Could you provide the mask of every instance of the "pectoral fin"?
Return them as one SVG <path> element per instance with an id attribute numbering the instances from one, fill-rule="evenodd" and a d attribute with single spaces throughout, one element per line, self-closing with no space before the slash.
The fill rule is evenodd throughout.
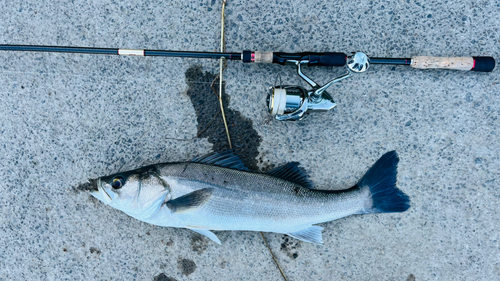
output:
<path id="1" fill-rule="evenodd" d="M 323 228 L 319 226 L 311 226 L 309 227 L 304 229 L 296 232 L 291 233 L 287 233 L 287 236 L 288 235 L 299 240 L 315 244 L 323 244 L 321 230 L 322 232 Z"/>
<path id="2" fill-rule="evenodd" d="M 172 200 L 166 202 L 167 207 L 173 212 L 181 212 L 190 210 L 198 207 L 204 204 L 211 196 L 214 188 L 204 188 L 187 194 Z"/>
<path id="3" fill-rule="evenodd" d="M 221 243 L 221 242 L 216 235 L 209 230 L 205 229 L 195 228 L 187 228 L 191 230 L 207 237 L 211 240 L 220 245 Z"/>

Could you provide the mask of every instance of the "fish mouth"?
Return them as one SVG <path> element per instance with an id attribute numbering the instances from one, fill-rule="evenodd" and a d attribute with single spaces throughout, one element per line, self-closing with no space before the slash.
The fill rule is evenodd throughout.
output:
<path id="1" fill-rule="evenodd" d="M 104 188 L 103 183 L 101 179 L 99 178 L 97 181 L 96 186 L 97 184 L 97 190 L 95 190 L 91 191 L 91 195 L 95 197 L 106 204 L 107 204 L 111 203 L 112 199 L 105 187 Z"/>

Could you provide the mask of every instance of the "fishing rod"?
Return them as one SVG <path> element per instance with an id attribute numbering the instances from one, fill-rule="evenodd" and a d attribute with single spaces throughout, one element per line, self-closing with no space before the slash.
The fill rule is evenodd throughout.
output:
<path id="1" fill-rule="evenodd" d="M 180 51 L 164 50 L 129 49 L 109 48 L 74 47 L 54 46 L 17 45 L 0 45 L 0 51 L 17 51 L 95 54 L 131 56 L 147 56 L 218 59 L 223 58 L 230 60 L 239 60 L 245 63 L 273 63 L 283 65 L 295 65 L 299 76 L 310 85 L 311 90 L 297 85 L 275 85 L 271 87 L 266 101 L 271 115 L 278 120 L 300 120 L 306 113 L 327 111 L 337 106 L 331 96 L 326 90 L 333 84 L 351 76 L 352 73 L 361 73 L 366 71 L 371 64 L 396 65 L 406 65 L 419 69 L 444 69 L 468 71 L 491 72 L 495 66 L 494 58 L 485 56 L 469 57 L 441 57 L 417 56 L 410 58 L 391 58 L 369 57 L 364 53 L 360 52 L 348 54 L 336 52 L 304 52 L 296 53 L 274 52 L 244 51 L 240 53 Z M 302 66 L 334 66 L 346 68 L 346 73 L 329 81 L 323 85 L 318 84 L 302 72 Z"/>

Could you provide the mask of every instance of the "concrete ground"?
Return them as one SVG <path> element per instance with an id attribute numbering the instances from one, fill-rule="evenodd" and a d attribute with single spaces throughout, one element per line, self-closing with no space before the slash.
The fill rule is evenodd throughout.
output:
<path id="1" fill-rule="evenodd" d="M 184 161 L 211 151 L 226 135 L 212 135 L 182 142 L 197 135 L 203 114 L 190 99 L 197 85 L 203 85 L 208 98 L 213 98 L 205 83 L 219 70 L 217 61 L 191 59 L 0 52 L 0 280 L 280 280 L 280 275 L 259 232 L 216 232 L 223 244 L 218 245 L 190 231 L 147 225 L 92 199 L 88 193 L 76 188 L 86 180 L 159 162 Z M 355 216 L 324 224 L 324 246 L 318 246 L 270 233 L 264 234 L 289 280 L 494 280 L 500 277 L 499 223 L 500 123 L 500 71 L 488 73 L 412 69 L 404 66 L 373 66 L 365 73 L 357 75 L 331 87 L 330 92 L 339 105 L 331 112 L 309 116 L 300 122 L 282 123 L 268 119 L 265 104 L 266 91 L 279 73 L 287 84 L 301 83 L 292 67 L 245 64 L 230 61 L 225 74 L 226 92 L 230 98 L 228 108 L 255 132 L 250 147 L 256 151 L 248 161 L 260 170 L 296 160 L 308 170 L 317 187 L 336 190 L 352 186 L 383 153 L 395 149 L 400 155 L 398 187 L 410 196 L 413 207 L 405 213 Z M 280 1 L 251 3 L 229 0 L 226 15 L 227 51 L 257 50 L 294 52 L 307 51 L 366 52 L 369 56 L 406 57 L 418 55 L 500 57 L 500 5 L 495 1 L 314 1 Z M 0 0 L 0 44 L 24 44 L 216 51 L 219 45 L 220 1 L 145 1 L 85 0 L 64 1 Z M 304 70 L 321 83 L 343 73 L 343 68 L 315 68 Z M 235 132 L 234 139 L 245 140 Z M 220 117 L 213 126 L 220 126 Z"/>

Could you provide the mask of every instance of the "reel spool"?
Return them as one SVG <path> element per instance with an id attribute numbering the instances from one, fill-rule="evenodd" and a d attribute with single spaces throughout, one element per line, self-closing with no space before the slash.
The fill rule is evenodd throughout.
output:
<path id="1" fill-rule="evenodd" d="M 299 110 L 304 103 L 308 99 L 307 90 L 302 87 L 298 86 L 284 85 L 280 85 L 271 88 L 267 97 L 267 103 L 269 111 L 272 116 L 284 115 L 285 114 L 290 114 Z"/>
<path id="2" fill-rule="evenodd" d="M 329 111 L 337 105 L 326 89 L 334 83 L 349 77 L 352 72 L 363 72 L 367 70 L 369 66 L 369 58 L 363 53 L 358 52 L 348 56 L 346 65 L 347 73 L 333 79 L 326 84 L 321 86 L 303 73 L 301 69 L 301 64 L 309 64 L 309 61 L 305 60 L 298 61 L 290 60 L 286 62 L 296 64 L 298 75 L 313 88 L 309 90 L 297 85 L 279 85 L 271 87 L 266 101 L 269 109 L 269 113 L 278 120 L 283 121 L 293 121 L 302 119 L 308 111 Z"/>

